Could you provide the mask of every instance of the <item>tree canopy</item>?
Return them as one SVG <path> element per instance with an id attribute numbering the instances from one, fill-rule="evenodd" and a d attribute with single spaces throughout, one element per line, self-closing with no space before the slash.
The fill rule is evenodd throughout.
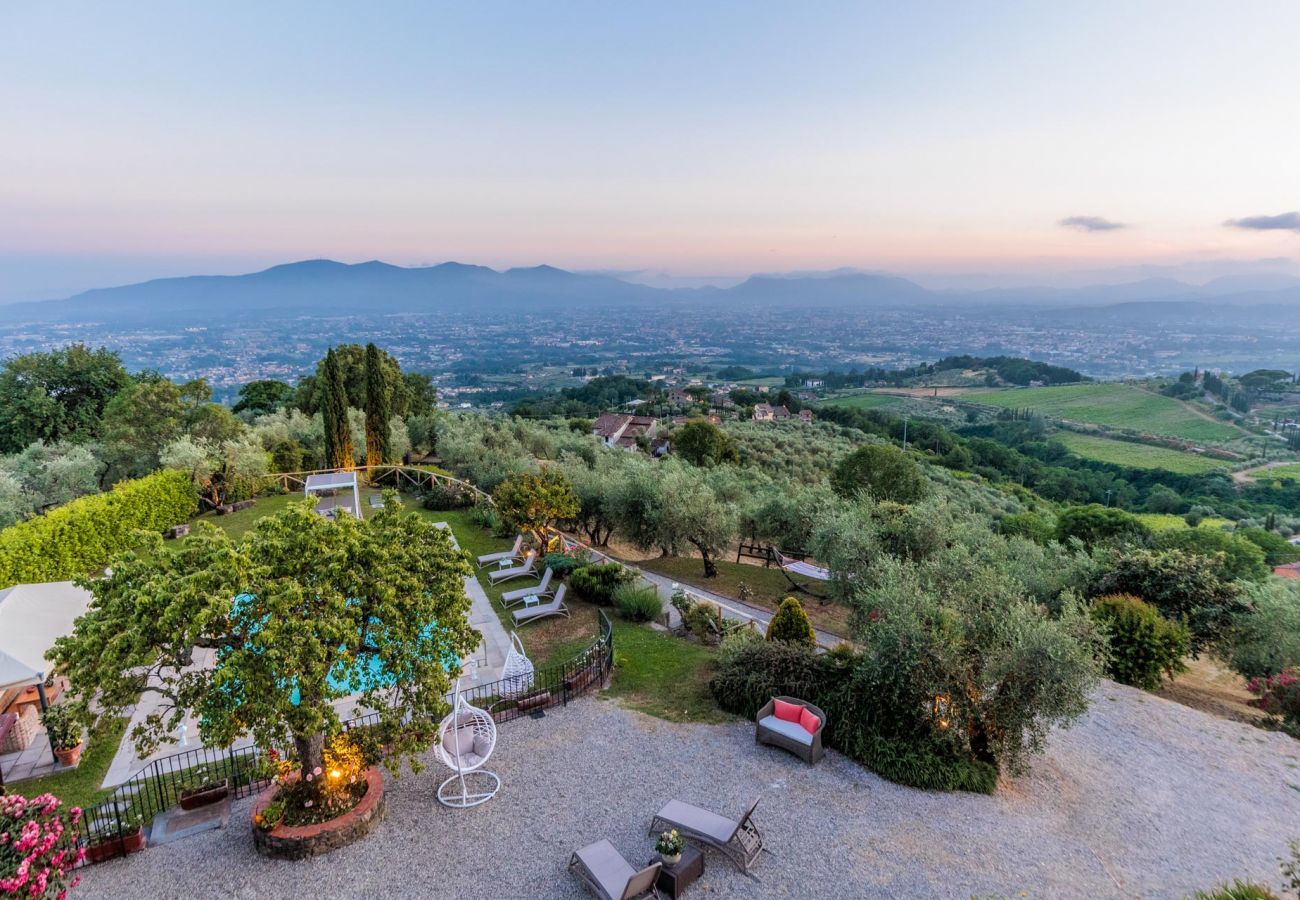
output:
<path id="1" fill-rule="evenodd" d="M 309 501 L 295 501 L 280 513 L 264 518 L 239 540 L 204 522 L 172 553 L 164 553 L 157 535 L 140 535 L 138 544 L 113 560 L 109 577 L 83 582 L 95 599 L 70 636 L 58 640 L 54 657 L 81 693 L 110 716 L 137 702 L 142 682 L 164 702 L 131 733 L 142 755 L 172 740 L 188 709 L 199 717 L 205 742 L 224 747 L 249 732 L 261 747 L 295 745 L 304 775 L 322 764 L 325 742 L 341 723 L 331 702 L 357 692 L 360 705 L 378 712 L 385 737 L 397 754 L 409 756 L 428 748 L 445 706 L 452 675 L 481 639 L 467 622 L 469 604 L 462 582 L 472 569 L 447 532 L 404 508 L 391 493 L 384 507 L 363 521 L 347 515 L 331 521 L 317 514 Z M 197 647 L 215 652 L 212 667 L 191 666 Z"/>
<path id="2" fill-rule="evenodd" d="M 101 416 L 110 400 L 131 382 L 117 354 L 106 349 L 91 350 L 83 344 L 73 344 L 63 349 L 25 354 L 8 359 L 0 370 L 0 452 L 18 452 L 34 442 L 85 441 L 99 437 Z"/>
<path id="3" fill-rule="evenodd" d="M 908 503 L 919 499 L 927 493 L 927 480 L 919 465 L 899 448 L 885 444 L 867 444 L 841 460 L 832 474 L 831 483 L 835 490 L 847 498 L 863 492 L 876 499 Z"/>

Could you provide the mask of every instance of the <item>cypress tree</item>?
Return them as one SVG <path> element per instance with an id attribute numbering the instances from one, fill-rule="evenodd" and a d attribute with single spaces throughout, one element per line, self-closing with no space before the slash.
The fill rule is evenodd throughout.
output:
<path id="1" fill-rule="evenodd" d="M 323 386 L 324 396 L 322 411 L 324 422 L 326 466 L 335 469 L 350 469 L 354 466 L 353 450 L 349 425 L 347 395 L 343 375 L 332 347 L 326 354 L 323 373 L 325 382 Z"/>
<path id="2" fill-rule="evenodd" d="M 373 466 L 389 462 L 392 457 L 389 429 L 390 409 L 389 387 L 382 366 L 380 351 L 374 343 L 368 343 L 365 349 L 364 366 L 366 391 L 365 428 L 367 465 Z"/>

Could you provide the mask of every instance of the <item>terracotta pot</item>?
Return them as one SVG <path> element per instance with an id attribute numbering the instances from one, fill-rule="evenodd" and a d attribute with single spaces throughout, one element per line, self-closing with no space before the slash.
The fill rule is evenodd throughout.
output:
<path id="1" fill-rule="evenodd" d="M 118 838 L 114 838 L 87 846 L 86 858 L 89 863 L 97 863 L 123 855 L 142 851 L 146 847 L 147 839 L 142 827 L 133 832 Z"/>
<path id="2" fill-rule="evenodd" d="M 229 794 L 229 780 L 214 787 L 199 791 L 182 792 L 179 799 L 179 805 L 184 810 L 192 810 L 216 803 L 226 798 Z"/>
<path id="3" fill-rule="evenodd" d="M 54 752 L 56 757 L 61 765 L 70 767 L 78 765 L 82 752 L 83 744 L 79 743 L 75 746 L 67 749 L 55 749 Z"/>

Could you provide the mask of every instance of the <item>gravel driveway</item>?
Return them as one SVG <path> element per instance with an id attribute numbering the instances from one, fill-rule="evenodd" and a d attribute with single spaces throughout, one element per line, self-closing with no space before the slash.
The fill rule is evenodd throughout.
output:
<path id="1" fill-rule="evenodd" d="M 1076 728 L 1057 734 L 1030 776 L 1004 784 L 996 796 L 924 793 L 885 782 L 831 750 L 815 769 L 777 750 L 755 746 L 750 724 L 675 725 L 624 710 L 608 700 L 583 699 L 538 721 L 524 720 L 504 726 L 493 762 L 505 785 L 497 798 L 476 810 L 456 812 L 438 806 L 433 793 L 445 773 L 435 766 L 389 783 L 388 818 L 368 840 L 320 858 L 296 863 L 265 861 L 254 855 L 243 802 L 229 827 L 86 870 L 77 897 L 390 897 L 513 898 L 585 896 L 565 869 L 571 850 L 606 836 L 638 867 L 654 854 L 644 828 L 657 808 L 673 796 L 737 816 L 757 795 L 763 798 L 755 817 L 769 848 L 748 880 L 716 854 L 708 854 L 706 873 L 686 897 L 1181 897 L 1236 876 L 1273 882 L 1288 839 L 1300 836 L 1300 743 L 1105 682 L 1088 716 Z"/>

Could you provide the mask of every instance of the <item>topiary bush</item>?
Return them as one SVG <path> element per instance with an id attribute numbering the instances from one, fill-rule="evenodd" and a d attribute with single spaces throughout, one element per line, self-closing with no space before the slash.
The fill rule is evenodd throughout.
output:
<path id="1" fill-rule="evenodd" d="M 614 592 L 613 604 L 622 618 L 635 622 L 653 621 L 659 618 L 663 611 L 663 602 L 655 588 L 651 586 L 629 583 L 618 586 Z"/>
<path id="2" fill-rule="evenodd" d="M 635 577 L 633 573 L 618 563 L 597 563 L 583 566 L 573 570 L 568 579 L 568 584 L 575 593 L 592 603 L 607 606 L 613 603 L 615 591 L 621 586 L 632 582 Z"/>
<path id="3" fill-rule="evenodd" d="M 1161 617 L 1155 607 L 1130 594 L 1113 594 L 1094 599 L 1090 609 L 1091 617 L 1108 632 L 1110 652 L 1106 674 L 1118 682 L 1149 690 L 1156 690 L 1164 677 L 1173 678 L 1186 669 L 1183 658 L 1190 651 L 1190 636 L 1187 628 L 1180 623 L 1171 622 Z"/>
<path id="4" fill-rule="evenodd" d="M 782 601 L 769 623 L 766 633 L 767 640 L 792 643 L 812 648 L 817 646 L 816 635 L 813 626 L 800 602 L 795 597 L 786 597 Z"/>

